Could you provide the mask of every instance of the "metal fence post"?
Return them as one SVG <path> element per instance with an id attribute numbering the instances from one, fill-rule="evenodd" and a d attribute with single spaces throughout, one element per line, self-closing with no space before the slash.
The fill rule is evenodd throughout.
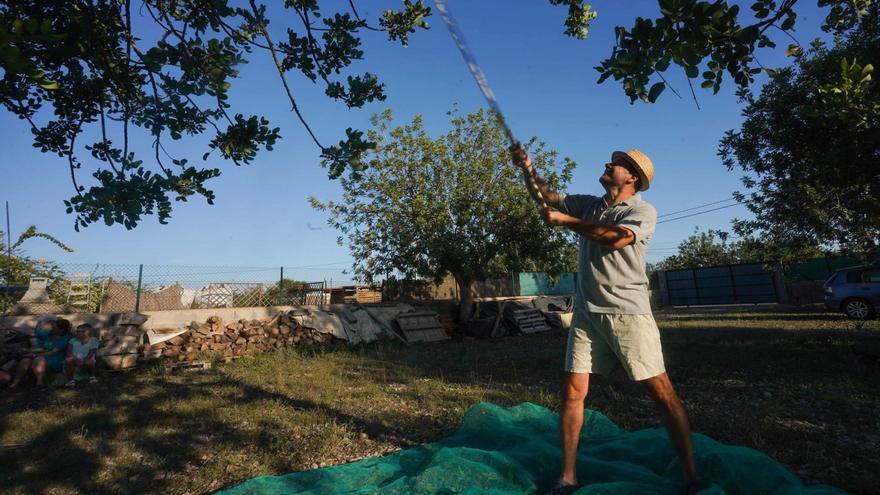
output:
<path id="1" fill-rule="evenodd" d="M 137 285 L 135 305 L 134 312 L 139 312 L 140 306 L 140 301 L 142 289 L 143 264 L 140 264 L 139 267 L 138 281 Z"/>
<path id="2" fill-rule="evenodd" d="M 279 306 L 283 305 L 284 299 L 284 288 L 283 284 L 284 276 L 284 270 L 282 265 L 280 268 L 279 290 L 278 303 Z"/>

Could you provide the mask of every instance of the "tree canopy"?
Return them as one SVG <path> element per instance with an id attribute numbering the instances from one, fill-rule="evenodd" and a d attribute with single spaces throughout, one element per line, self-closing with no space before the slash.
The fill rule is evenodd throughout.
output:
<path id="1" fill-rule="evenodd" d="M 813 246 L 794 246 L 776 243 L 770 239 L 762 239 L 752 236 L 734 239 L 729 232 L 717 229 L 702 231 L 698 229 L 678 245 L 676 254 L 667 257 L 657 263 L 651 265 L 651 270 L 669 270 L 715 266 L 729 264 L 759 262 L 779 261 L 787 263 L 801 261 L 821 256 L 825 253 Z"/>
<path id="2" fill-rule="evenodd" d="M 23 120 L 34 134 L 34 147 L 65 159 L 75 194 L 65 202 L 77 229 L 98 222 L 134 228 L 144 216 L 156 215 L 163 224 L 170 218 L 174 202 L 200 196 L 213 203 L 209 181 L 221 174 L 220 163 L 251 164 L 261 152 L 270 151 L 280 138 L 280 129 L 263 116 L 230 107 L 229 95 L 240 65 L 260 55 L 271 58 L 294 115 L 318 148 L 332 178 L 364 166 L 361 156 L 374 145 L 361 131 L 347 127 L 344 140 L 332 144 L 313 133 L 295 98 L 298 83 L 320 84 L 328 97 L 353 109 L 385 98 L 385 88 L 375 73 L 352 73 L 353 64 L 365 58 L 360 38 L 368 32 L 381 31 L 392 42 L 406 44 L 417 30 L 427 28 L 431 10 L 423 0 L 404 0 L 372 21 L 360 16 L 353 0 L 346 11 L 321 9 L 318 0 L 287 0 L 276 5 L 256 1 L 148 0 L 135 4 L 127 0 L 112 1 L 12 0 L 0 4 L 0 101 L 5 109 Z M 767 31 L 791 32 L 796 22 L 795 0 L 754 0 L 750 16 L 724 1 L 660 0 L 658 19 L 636 19 L 632 28 L 616 27 L 616 46 L 598 68 L 601 82 L 610 77 L 619 82 L 630 100 L 655 101 L 667 86 L 663 73 L 676 63 L 690 79 L 703 76 L 702 86 L 717 92 L 725 72 L 741 87 L 747 87 L 760 68 L 753 54 L 756 48 L 774 45 Z M 817 0 L 820 6 L 829 7 L 826 28 L 841 33 L 857 23 L 870 0 Z M 567 7 L 563 33 L 584 40 L 597 14 L 585 0 L 549 0 L 549 4 Z M 206 150 L 200 157 L 180 156 L 168 142 L 201 138 Z M 150 154 L 135 153 L 134 139 L 150 142 Z"/>
<path id="3" fill-rule="evenodd" d="M 557 273 L 574 268 L 568 265 L 573 238 L 565 230 L 549 228 L 541 219 L 515 167 L 510 164 L 510 156 L 502 129 L 488 111 L 482 110 L 462 117 L 451 111 L 450 131 L 435 138 L 426 133 L 420 115 L 409 124 L 391 128 L 391 112 L 387 111 L 373 119 L 375 128 L 368 132 L 369 139 L 377 143 L 365 158 L 368 167 L 361 171 L 351 171 L 339 180 L 345 193 L 340 201 L 321 201 L 311 197 L 313 207 L 329 213 L 328 224 L 341 231 L 340 244 L 347 243 L 355 262 L 354 274 L 367 282 L 389 274 L 438 280 L 450 273 L 455 278 L 462 296 L 461 317 L 469 317 L 471 283 L 515 271 L 539 270 Z M 561 188 L 570 181 L 574 163 L 568 159 L 559 160 L 558 155 L 533 138 L 526 145 L 535 166 L 552 187 Z"/>
<path id="4" fill-rule="evenodd" d="M 797 54 L 794 66 L 776 71 L 757 97 L 742 93 L 747 105 L 744 111 L 745 120 L 740 131 L 729 131 L 721 142 L 719 152 L 729 170 L 742 170 L 745 174 L 742 179 L 746 192 L 737 195 L 754 215 L 754 219 L 735 221 L 734 230 L 741 235 L 759 234 L 767 243 L 797 247 L 821 247 L 829 251 L 841 251 L 870 260 L 880 252 L 880 86 L 872 79 L 873 69 L 880 61 L 880 7 L 872 5 L 856 27 L 830 47 L 816 41 L 810 49 Z"/>
<path id="5" fill-rule="evenodd" d="M 0 284 L 17 285 L 27 284 L 32 275 L 50 276 L 57 271 L 57 267 L 51 264 L 32 259 L 23 252 L 22 247 L 23 243 L 33 238 L 43 238 L 54 244 L 61 249 L 68 252 L 73 252 L 72 248 L 49 234 L 38 231 L 36 226 L 30 226 L 9 246 L 10 240 L 6 232 L 0 231 Z"/>

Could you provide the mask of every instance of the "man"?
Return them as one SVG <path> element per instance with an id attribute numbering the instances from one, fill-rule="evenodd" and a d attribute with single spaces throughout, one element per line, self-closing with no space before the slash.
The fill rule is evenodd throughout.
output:
<path id="1" fill-rule="evenodd" d="M 685 493 L 696 493 L 705 486 L 697 477 L 687 416 L 665 371 L 659 333 L 651 312 L 645 268 L 645 255 L 656 224 L 656 209 L 635 193 L 648 190 L 654 175 L 653 164 L 647 156 L 636 150 L 613 153 L 599 180 L 605 190 L 604 196 L 568 195 L 552 191 L 537 174 L 528 155 L 520 144 L 511 149 L 514 164 L 523 169 L 528 189 L 537 201 L 536 187 L 548 206 L 542 209 L 542 216 L 550 225 L 565 227 L 579 234 L 579 260 L 575 310 L 568 338 L 560 419 L 563 464 L 560 479 L 550 494 L 561 495 L 577 490 L 576 457 L 579 437 L 584 418 L 584 403 L 591 373 L 607 375 L 617 362 L 621 363 L 632 380 L 641 382 L 659 406 L 666 429 L 681 461 L 686 481 Z"/>

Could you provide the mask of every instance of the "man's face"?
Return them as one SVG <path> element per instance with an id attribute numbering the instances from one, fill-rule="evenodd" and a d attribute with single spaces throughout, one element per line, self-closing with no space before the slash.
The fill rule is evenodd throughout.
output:
<path id="1" fill-rule="evenodd" d="M 606 190 L 612 187 L 621 188 L 628 182 L 634 182 L 637 177 L 629 166 L 621 163 L 610 162 L 605 164 L 605 168 L 603 174 L 599 177 L 600 182 Z"/>

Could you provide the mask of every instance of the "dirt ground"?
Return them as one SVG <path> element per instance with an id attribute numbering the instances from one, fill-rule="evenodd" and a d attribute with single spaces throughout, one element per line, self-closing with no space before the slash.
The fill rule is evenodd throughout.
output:
<path id="1" fill-rule="evenodd" d="M 529 401 L 555 409 L 565 338 L 560 330 L 537 335 L 478 341 L 462 340 L 407 348 L 392 342 L 360 347 L 281 352 L 244 358 L 206 371 L 167 376 L 155 368 L 102 376 L 98 385 L 67 389 L 0 391 L 0 493 L 130 493 L 193 494 L 210 492 L 262 474 L 279 474 L 356 460 L 439 439 L 455 431 L 466 408 L 482 400 L 508 405 Z M 726 443 L 756 448 L 778 460 L 809 483 L 828 483 L 853 493 L 880 493 L 880 365 L 854 355 L 849 346 L 862 339 L 880 344 L 880 320 L 860 324 L 831 313 L 776 310 L 675 311 L 655 315 L 662 330 L 668 370 L 688 410 L 693 429 Z M 631 383 L 619 369 L 608 379 L 594 379 L 587 403 L 629 430 L 657 426 L 656 411 L 638 384 Z"/>

